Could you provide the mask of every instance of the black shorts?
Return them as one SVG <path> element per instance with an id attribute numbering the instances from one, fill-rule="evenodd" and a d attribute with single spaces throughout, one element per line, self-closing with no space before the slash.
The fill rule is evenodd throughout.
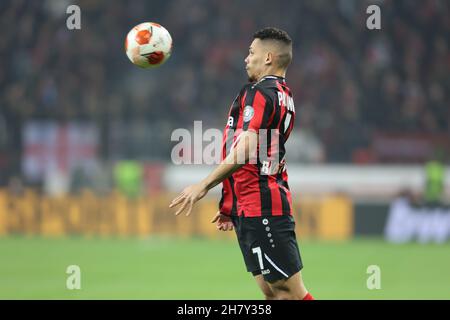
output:
<path id="1" fill-rule="evenodd" d="M 272 282 L 282 279 L 286 279 L 301 270 L 303 266 L 295 234 L 295 222 L 293 217 L 285 215 L 283 216 L 272 216 L 254 217 L 232 216 L 232 221 L 236 231 L 238 241 L 243 255 L 247 270 L 255 276 L 261 274 L 263 275 L 265 281 Z"/>

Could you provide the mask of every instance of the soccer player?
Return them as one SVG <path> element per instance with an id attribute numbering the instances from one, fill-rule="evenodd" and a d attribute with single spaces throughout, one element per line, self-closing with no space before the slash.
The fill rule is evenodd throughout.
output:
<path id="1" fill-rule="evenodd" d="M 204 197 L 210 189 L 222 182 L 223 186 L 219 209 L 212 221 L 219 230 L 225 231 L 235 229 L 247 269 L 254 277 L 266 299 L 283 299 L 314 300 L 303 284 L 300 270 L 303 266 L 295 234 L 295 222 L 292 215 L 292 199 L 284 159 L 286 142 L 294 125 L 295 113 L 292 94 L 286 83 L 285 75 L 292 58 L 292 40 L 285 31 L 275 28 L 264 28 L 254 34 L 254 39 L 250 46 L 248 55 L 245 61 L 249 82 L 243 87 L 231 106 L 223 138 L 222 161 L 207 177 L 197 184 L 186 187 L 171 203 L 170 208 L 181 205 L 175 214 L 178 215 L 184 211 L 189 215 L 195 202 Z"/>

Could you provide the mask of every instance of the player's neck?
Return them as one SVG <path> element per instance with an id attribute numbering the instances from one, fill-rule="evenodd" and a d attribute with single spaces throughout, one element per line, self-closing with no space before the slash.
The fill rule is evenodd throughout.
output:
<path id="1" fill-rule="evenodd" d="M 258 81 L 259 81 L 264 78 L 268 76 L 273 76 L 285 78 L 286 72 L 287 71 L 277 70 L 269 69 L 264 72 L 263 72 L 262 76 L 259 77 Z"/>

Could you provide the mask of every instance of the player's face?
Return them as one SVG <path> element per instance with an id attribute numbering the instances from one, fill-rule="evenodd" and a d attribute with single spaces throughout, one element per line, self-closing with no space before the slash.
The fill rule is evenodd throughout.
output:
<path id="1" fill-rule="evenodd" d="M 260 40 L 261 39 L 255 39 L 250 46 L 248 55 L 245 60 L 248 77 L 249 82 L 254 82 L 258 81 L 262 74 L 265 66 L 266 55 L 267 55 Z"/>

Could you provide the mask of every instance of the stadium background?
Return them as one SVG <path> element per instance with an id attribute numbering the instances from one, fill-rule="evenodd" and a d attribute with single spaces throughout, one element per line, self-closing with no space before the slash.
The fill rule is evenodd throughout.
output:
<path id="1" fill-rule="evenodd" d="M 170 152 L 177 142 L 170 139 L 175 128 L 191 129 L 195 120 L 201 120 L 203 128 L 223 128 L 230 103 L 246 79 L 243 61 L 254 31 L 269 25 L 287 29 L 294 41 L 294 60 L 286 77 L 293 91 L 298 114 L 296 126 L 288 145 L 288 170 L 294 195 L 298 235 L 305 265 L 304 279 L 314 296 L 320 299 L 450 299 L 450 211 L 447 205 L 450 198 L 450 152 L 449 63 L 450 14 L 448 1 L 280 1 L 277 5 L 256 1 L 52 1 L 3 1 L 0 5 L 1 37 L 0 112 L 0 299 L 56 299 L 258 299 L 262 297 L 245 268 L 233 233 L 221 234 L 209 223 L 217 208 L 218 189 L 197 206 L 192 217 L 175 218 L 167 208 L 170 198 L 185 185 L 205 175 L 212 167 L 197 165 L 174 166 Z M 130 64 L 123 50 L 124 37 L 131 27 L 143 21 L 155 21 L 168 28 L 174 40 L 174 54 L 163 67 L 144 71 Z M 372 3 L 381 6 L 381 30 L 366 29 L 366 7 Z M 77 3 L 81 9 L 81 30 L 66 29 L 66 7 Z M 67 266 L 80 266 L 82 290 L 66 289 Z M 368 266 L 379 265 L 381 272 L 381 290 L 367 289 Z"/>

